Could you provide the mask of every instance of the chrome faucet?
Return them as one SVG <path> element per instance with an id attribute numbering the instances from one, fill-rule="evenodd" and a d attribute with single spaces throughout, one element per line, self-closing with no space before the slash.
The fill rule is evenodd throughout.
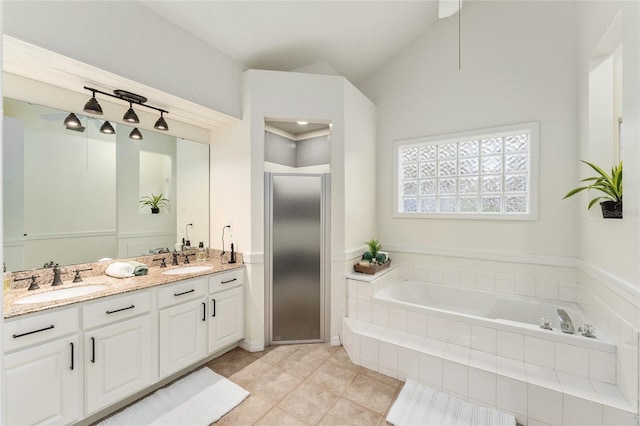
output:
<path id="1" fill-rule="evenodd" d="M 574 334 L 575 331 L 574 326 L 568 314 L 562 309 L 557 309 L 558 316 L 561 330 L 563 333 Z"/>

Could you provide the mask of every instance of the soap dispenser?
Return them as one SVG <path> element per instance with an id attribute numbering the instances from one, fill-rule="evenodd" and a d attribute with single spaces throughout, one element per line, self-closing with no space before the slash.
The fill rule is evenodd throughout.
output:
<path id="1" fill-rule="evenodd" d="M 196 260 L 202 262 L 206 261 L 207 257 L 207 250 L 204 246 L 203 242 L 199 242 L 199 245 L 196 251 Z"/>

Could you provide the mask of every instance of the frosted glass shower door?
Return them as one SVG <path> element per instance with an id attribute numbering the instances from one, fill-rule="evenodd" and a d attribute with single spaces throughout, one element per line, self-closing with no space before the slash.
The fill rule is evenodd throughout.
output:
<path id="1" fill-rule="evenodd" d="M 271 180 L 270 223 L 271 319 L 271 343 L 307 342 L 324 342 L 323 311 L 323 263 L 324 237 L 323 190 L 324 184 L 322 175 L 302 175 L 270 174 Z"/>

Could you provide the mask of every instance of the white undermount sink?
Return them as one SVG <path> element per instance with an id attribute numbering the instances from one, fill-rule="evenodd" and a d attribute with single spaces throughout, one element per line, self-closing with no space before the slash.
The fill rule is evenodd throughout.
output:
<path id="1" fill-rule="evenodd" d="M 178 275 L 196 273 L 205 271 L 215 268 L 212 266 L 201 265 L 197 266 L 184 266 L 166 271 L 161 273 L 163 275 Z"/>
<path id="2" fill-rule="evenodd" d="M 91 294 L 102 291 L 109 287 L 106 285 L 88 285 L 84 286 L 73 287 L 57 290 L 53 290 L 21 298 L 15 301 L 16 304 L 22 304 L 41 303 L 67 299 Z"/>

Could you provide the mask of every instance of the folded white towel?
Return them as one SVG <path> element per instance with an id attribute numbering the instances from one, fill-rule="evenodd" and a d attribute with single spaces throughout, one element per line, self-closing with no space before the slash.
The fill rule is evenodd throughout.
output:
<path id="1" fill-rule="evenodd" d="M 133 277 L 135 268 L 134 266 L 128 263 L 122 262 L 114 262 L 107 267 L 104 274 L 114 277 L 118 278 L 122 278 Z"/>

